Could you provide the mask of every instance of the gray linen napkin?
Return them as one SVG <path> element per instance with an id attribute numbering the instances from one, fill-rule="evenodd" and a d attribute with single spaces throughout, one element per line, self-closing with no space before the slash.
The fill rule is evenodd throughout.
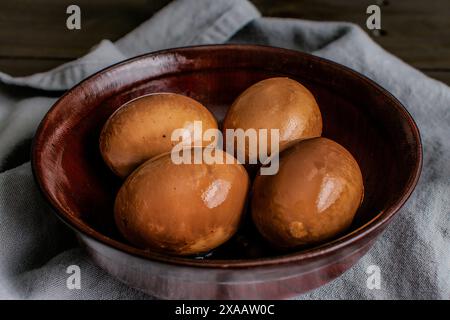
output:
<path id="1" fill-rule="evenodd" d="M 70 230 L 55 218 L 39 193 L 32 177 L 28 156 L 30 141 L 38 124 L 61 90 L 68 89 L 89 75 L 111 64 L 132 56 L 160 49 L 181 46 L 230 42 L 237 43 L 256 43 L 283 47 L 309 52 L 344 64 L 370 77 L 391 92 L 404 103 L 417 122 L 421 132 L 424 146 L 424 165 L 421 179 L 414 194 L 372 249 L 352 268 L 339 278 L 320 288 L 298 297 L 304 299 L 450 299 L 450 88 L 444 84 L 429 78 L 380 48 L 358 27 L 350 23 L 317 22 L 289 19 L 262 18 L 257 10 L 246 0 L 178 0 L 170 4 L 129 34 L 114 43 L 104 40 L 83 57 L 47 72 L 16 78 L 0 72 L 0 299 L 142 299 L 151 298 L 118 282 L 92 263 L 77 245 Z M 69 265 L 78 265 L 81 270 L 81 289 L 68 289 L 66 282 L 70 275 L 66 272 Z M 367 287 L 368 272 L 373 265 L 379 266 L 381 274 L 380 290 Z"/>

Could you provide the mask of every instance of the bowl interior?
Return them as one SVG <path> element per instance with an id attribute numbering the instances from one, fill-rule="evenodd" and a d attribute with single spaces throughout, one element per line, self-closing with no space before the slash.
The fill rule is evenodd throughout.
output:
<path id="1" fill-rule="evenodd" d="M 33 158 L 34 171 L 41 189 L 62 217 L 74 227 L 97 238 L 103 237 L 127 244 L 117 231 L 113 219 L 113 202 L 121 181 L 111 173 L 103 162 L 99 152 L 98 141 L 100 130 L 107 119 L 117 108 L 130 99 L 153 92 L 173 92 L 187 95 L 203 103 L 221 122 L 228 107 L 243 90 L 258 81 L 272 76 L 286 76 L 301 82 L 314 94 L 322 112 L 324 125 L 323 136 L 333 139 L 348 149 L 358 161 L 364 177 L 365 195 L 363 202 L 348 233 L 362 227 L 392 208 L 409 190 L 418 170 L 420 143 L 414 123 L 398 102 L 385 91 L 363 77 L 339 65 L 303 53 L 267 47 L 230 45 L 176 49 L 140 57 L 114 66 L 91 77 L 70 91 L 57 102 L 43 121 L 35 139 Z M 283 253 L 272 251 L 247 221 L 235 237 L 226 244 L 204 257 L 210 259 L 247 259 L 276 256 Z"/>

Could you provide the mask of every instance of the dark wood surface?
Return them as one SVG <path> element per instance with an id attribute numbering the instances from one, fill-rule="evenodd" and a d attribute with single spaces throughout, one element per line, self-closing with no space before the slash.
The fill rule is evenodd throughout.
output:
<path id="1" fill-rule="evenodd" d="M 91 47 L 102 39 L 116 40 L 150 17 L 153 13 L 171 1 L 169 0 L 79 0 L 75 2 L 71 0 L 0 0 L 0 70 L 16 75 L 24 75 L 46 70 L 81 56 Z M 380 4 L 382 11 L 382 21 L 383 35 L 372 37 L 384 48 L 431 76 L 450 84 L 450 0 L 410 0 L 406 1 L 382 0 L 251 0 L 264 15 L 319 20 L 352 21 L 365 28 L 367 6 L 371 4 Z M 82 8 L 82 30 L 70 31 L 65 28 L 66 8 L 74 2 Z"/>
<path id="2" fill-rule="evenodd" d="M 60 217 L 75 229 L 95 261 L 111 273 L 132 285 L 157 296 L 167 298 L 278 298 L 295 295 L 328 282 L 347 269 L 362 256 L 411 194 L 419 177 L 422 159 L 421 146 L 417 127 L 398 101 L 374 83 L 342 66 L 302 52 L 274 48 L 239 45 L 225 45 L 210 47 L 184 48 L 142 57 L 103 71 L 77 86 L 60 100 L 47 115 L 35 136 L 32 163 L 35 176 L 42 191 Z M 102 160 L 98 145 L 100 132 L 108 117 L 124 103 L 136 97 L 153 92 L 173 92 L 189 96 L 203 103 L 221 123 L 229 105 L 244 90 L 260 80 L 274 76 L 286 76 L 299 81 L 311 90 L 320 106 L 323 119 L 323 136 L 334 140 L 350 151 L 360 165 L 364 180 L 365 194 L 363 202 L 347 233 L 318 247 L 287 252 L 274 252 L 247 229 L 242 228 L 236 237 L 204 259 L 182 258 L 139 249 L 127 243 L 116 230 L 113 217 L 113 202 L 122 181 L 113 174 Z"/>

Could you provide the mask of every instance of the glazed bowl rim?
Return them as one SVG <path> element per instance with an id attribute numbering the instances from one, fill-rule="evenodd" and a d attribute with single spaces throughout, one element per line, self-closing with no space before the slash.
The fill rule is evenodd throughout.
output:
<path id="1" fill-rule="evenodd" d="M 188 267 L 215 268 L 241 268 L 260 267 L 274 265 L 281 265 L 300 262 L 334 253 L 359 241 L 373 233 L 381 230 L 399 210 L 409 198 L 418 182 L 422 167 L 422 144 L 419 130 L 413 118 L 400 101 L 388 91 L 367 77 L 350 68 L 330 60 L 307 53 L 273 46 L 241 44 L 215 44 L 211 45 L 190 46 L 167 49 L 144 54 L 119 62 L 101 70 L 88 77 L 64 93 L 52 106 L 42 120 L 33 139 L 31 163 L 33 175 L 41 192 L 52 208 L 56 215 L 74 231 L 102 244 L 131 255 L 151 261 Z M 142 250 L 106 236 L 92 228 L 79 219 L 75 217 L 65 208 L 59 205 L 56 200 L 52 198 L 45 182 L 41 175 L 42 169 L 39 164 L 41 145 L 45 143 L 42 131 L 51 114 L 64 102 L 65 97 L 71 94 L 84 84 L 92 81 L 113 69 L 142 60 L 173 53 L 201 51 L 210 49 L 219 50 L 264 50 L 274 54 L 294 54 L 310 60 L 322 62 L 353 76 L 364 82 L 382 95 L 391 100 L 397 111 L 407 122 L 414 136 L 416 161 L 405 186 L 396 201 L 365 224 L 354 230 L 345 234 L 339 238 L 309 249 L 277 256 L 252 259 L 203 260 L 167 255 L 151 251 Z"/>

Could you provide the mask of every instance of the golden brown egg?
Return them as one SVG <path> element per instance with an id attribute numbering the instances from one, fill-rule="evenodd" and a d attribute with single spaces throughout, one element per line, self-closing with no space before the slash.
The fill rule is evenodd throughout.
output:
<path id="1" fill-rule="evenodd" d="M 200 164 L 175 164 L 170 153 L 159 156 L 146 162 L 131 174 L 120 189 L 115 202 L 115 220 L 119 230 L 127 240 L 141 248 L 148 248 L 169 253 L 183 255 L 190 255 L 206 252 L 220 245 L 229 239 L 237 230 L 243 210 L 249 185 L 249 179 L 243 166 L 237 163 L 234 158 L 220 150 L 215 149 L 212 153 L 224 159 L 228 157 L 234 159 L 234 164 L 208 164 L 204 161 Z"/>
<path id="2" fill-rule="evenodd" d="M 286 146 L 288 142 L 299 139 L 315 137 L 320 136 L 322 131 L 322 120 L 320 110 L 312 93 L 306 88 L 298 82 L 288 78 L 276 77 L 267 79 L 259 82 L 246 89 L 234 102 L 228 111 L 223 123 L 224 136 L 226 141 L 226 129 L 241 129 L 245 130 L 250 129 L 279 129 L 279 147 L 281 151 Z M 245 144 L 245 159 L 254 158 L 249 156 L 249 145 Z M 267 148 L 269 155 L 271 148 L 271 142 L 269 138 Z M 239 147 L 236 143 L 237 140 L 233 138 L 237 151 Z M 263 142 L 258 139 L 258 145 Z M 226 143 L 231 143 L 230 138 Z"/>
<path id="3" fill-rule="evenodd" d="M 252 204 L 252 218 L 261 234 L 275 246 L 282 248 L 290 248 L 302 245 L 319 243 L 334 237 L 349 227 L 363 198 L 363 181 L 361 172 L 357 162 L 346 149 L 334 141 L 324 138 L 314 138 L 295 143 L 280 154 L 279 172 L 275 175 L 258 176 L 254 182 Z"/>
<path id="4" fill-rule="evenodd" d="M 211 113 L 200 103 L 186 96 L 170 93 L 159 93 L 147 95 L 133 100 L 118 109 L 108 120 L 104 126 L 100 136 L 100 150 L 104 160 L 114 173 L 121 177 L 126 177 L 137 167 L 148 159 L 171 150 L 176 143 L 171 141 L 171 136 L 175 129 L 183 128 L 192 139 L 193 143 L 198 139 L 193 136 L 194 121 L 201 121 L 203 131 L 212 128 L 217 129 L 217 122 Z M 199 145 L 206 146 L 210 142 L 202 140 Z"/>

